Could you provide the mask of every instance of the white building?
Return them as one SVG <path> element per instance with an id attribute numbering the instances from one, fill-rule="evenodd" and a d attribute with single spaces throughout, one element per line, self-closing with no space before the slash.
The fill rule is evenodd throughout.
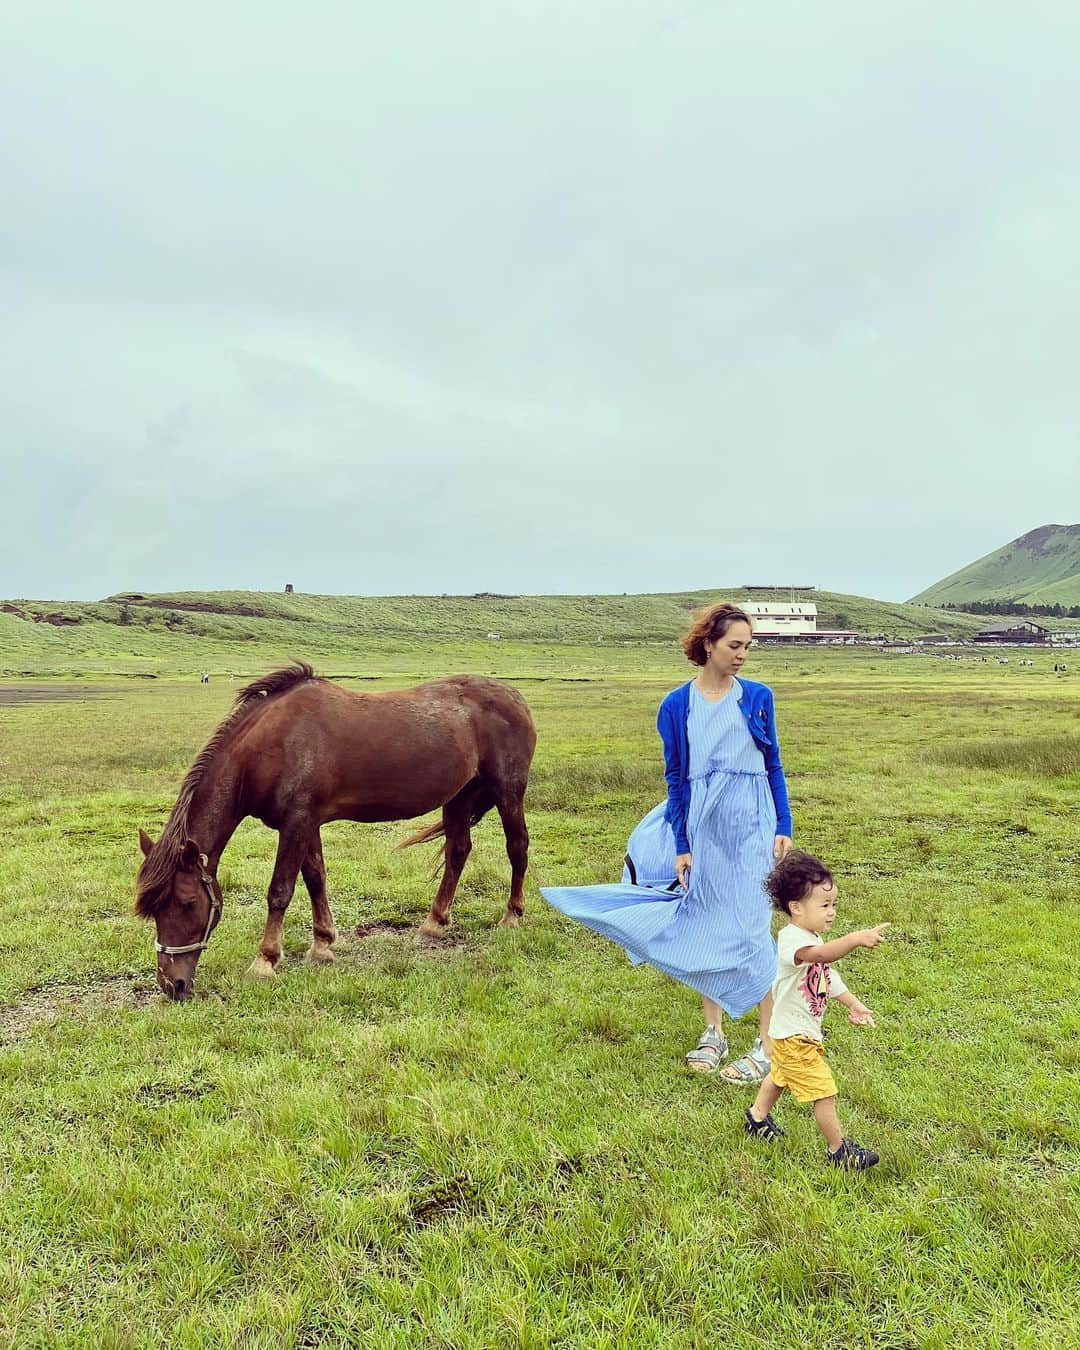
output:
<path id="1" fill-rule="evenodd" d="M 815 603 L 764 601 L 747 600 L 739 604 L 751 616 L 755 635 L 759 637 L 798 637 L 817 634 L 817 608 Z"/>

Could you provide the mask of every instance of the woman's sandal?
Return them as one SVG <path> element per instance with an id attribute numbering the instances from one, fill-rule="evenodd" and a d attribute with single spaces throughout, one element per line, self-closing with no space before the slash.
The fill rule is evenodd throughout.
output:
<path id="1" fill-rule="evenodd" d="M 686 1065 L 692 1071 L 705 1074 L 713 1074 L 728 1055 L 728 1044 L 726 1038 L 713 1027 L 709 1025 L 699 1039 L 696 1047 L 685 1055 Z"/>
<path id="2" fill-rule="evenodd" d="M 728 1067 L 733 1073 L 725 1072 L 720 1075 L 722 1081 L 730 1085 L 737 1086 L 757 1085 L 768 1075 L 771 1065 L 759 1038 L 747 1053 L 731 1063 Z"/>

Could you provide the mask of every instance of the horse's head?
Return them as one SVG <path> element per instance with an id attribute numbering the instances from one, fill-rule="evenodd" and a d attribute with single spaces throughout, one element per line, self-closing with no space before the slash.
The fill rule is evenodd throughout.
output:
<path id="1" fill-rule="evenodd" d="M 178 1001 L 185 999 L 193 989 L 196 965 L 222 913 L 221 889 L 209 866 L 207 857 L 193 840 L 187 838 L 180 846 L 163 839 L 156 843 L 141 829 L 138 839 L 145 859 L 138 874 L 136 912 L 146 918 L 153 918 L 157 932 L 157 983 L 168 998 Z"/>

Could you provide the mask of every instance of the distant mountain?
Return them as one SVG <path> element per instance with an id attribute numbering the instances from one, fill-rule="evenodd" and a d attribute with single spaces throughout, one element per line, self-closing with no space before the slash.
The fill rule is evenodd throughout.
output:
<path id="1" fill-rule="evenodd" d="M 1048 606 L 1080 604 L 1080 524 L 1065 525 L 1049 524 L 1031 531 L 936 583 L 912 598 L 911 603 L 943 604 L 1001 600 Z"/>

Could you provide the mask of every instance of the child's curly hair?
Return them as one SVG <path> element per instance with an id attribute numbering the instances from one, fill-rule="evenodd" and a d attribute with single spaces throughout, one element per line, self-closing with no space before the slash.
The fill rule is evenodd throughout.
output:
<path id="1" fill-rule="evenodd" d="M 832 872 L 817 856 L 796 850 L 790 850 L 765 878 L 764 887 L 771 899 L 773 907 L 790 916 L 790 903 L 805 899 L 815 885 L 833 881 Z"/>

